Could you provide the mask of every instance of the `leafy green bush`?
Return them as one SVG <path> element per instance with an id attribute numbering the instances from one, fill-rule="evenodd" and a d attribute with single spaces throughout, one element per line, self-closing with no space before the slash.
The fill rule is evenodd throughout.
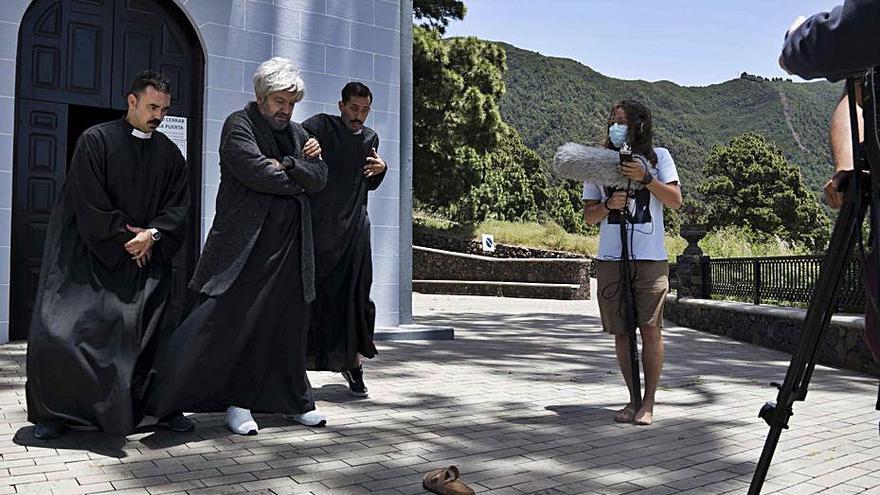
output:
<path id="1" fill-rule="evenodd" d="M 777 237 L 812 250 L 824 249 L 830 229 L 830 222 L 816 199 L 804 186 L 800 172 L 796 166 L 787 161 L 780 148 L 757 133 L 747 133 L 733 138 L 727 146 L 714 146 L 704 167 L 708 177 L 698 188 L 709 206 L 708 223 L 714 227 L 741 225 L 748 226 L 753 232 L 765 235 L 767 240 Z"/>

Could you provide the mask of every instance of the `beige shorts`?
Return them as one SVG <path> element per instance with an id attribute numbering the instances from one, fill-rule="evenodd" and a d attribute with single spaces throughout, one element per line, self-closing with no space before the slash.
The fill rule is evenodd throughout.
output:
<path id="1" fill-rule="evenodd" d="M 635 295 L 636 321 L 637 327 L 650 326 L 662 327 L 665 297 L 669 290 L 667 261 L 637 261 L 630 267 L 634 280 L 633 284 Z M 597 261 L 597 297 L 604 331 L 616 335 L 626 335 L 626 329 L 621 299 L 619 261 Z"/>

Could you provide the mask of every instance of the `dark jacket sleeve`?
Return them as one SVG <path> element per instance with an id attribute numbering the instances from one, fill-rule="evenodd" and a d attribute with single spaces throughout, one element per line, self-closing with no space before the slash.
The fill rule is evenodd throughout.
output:
<path id="1" fill-rule="evenodd" d="M 185 160 L 180 152 L 172 143 L 168 144 L 174 147 L 173 162 L 161 208 L 156 217 L 148 224 L 148 228 L 157 228 L 163 236 L 158 243 L 158 254 L 162 262 L 170 262 L 173 256 L 184 242 L 186 238 L 191 201 L 188 184 L 188 172 Z"/>
<path id="2" fill-rule="evenodd" d="M 279 195 L 293 195 L 302 193 L 304 189 L 281 168 L 274 165 L 271 159 L 264 155 L 260 150 L 252 127 L 243 116 L 234 114 L 226 120 L 221 136 L 220 153 L 221 167 L 232 175 L 239 182 L 248 189 L 263 193 Z"/>
<path id="3" fill-rule="evenodd" d="M 327 168 L 325 163 L 321 160 L 312 160 L 301 158 L 285 157 L 282 163 L 286 169 L 287 173 L 295 182 L 299 184 L 306 193 L 312 193 L 320 191 L 326 186 L 327 176 Z"/>
<path id="4" fill-rule="evenodd" d="M 294 132 L 297 137 L 295 144 L 298 150 L 297 155 L 290 157 L 285 157 L 283 163 L 288 174 L 293 180 L 304 188 L 306 193 L 312 193 L 320 191 L 326 186 L 327 178 L 327 165 L 320 159 L 307 159 L 302 156 L 301 149 L 309 138 L 308 134 L 303 127 L 298 126 L 294 126 Z"/>
<path id="5" fill-rule="evenodd" d="M 383 172 L 374 176 L 366 178 L 367 190 L 371 191 L 377 189 L 381 184 L 385 177 L 387 172 L 387 167 Z M 378 151 L 379 147 L 379 140 L 378 135 L 374 135 L 372 147 Z"/>
<path id="6" fill-rule="evenodd" d="M 308 135 L 315 138 L 320 142 L 324 141 L 326 134 L 326 123 L 322 114 L 319 113 L 303 121 L 301 125 Z"/>
<path id="7" fill-rule="evenodd" d="M 880 65 L 880 0 L 845 0 L 844 4 L 835 8 L 830 12 L 820 13 L 812 16 L 787 36 L 783 47 L 781 61 L 790 72 L 807 79 L 824 77 L 832 81 L 840 80 L 861 70 Z"/>
<path id="8" fill-rule="evenodd" d="M 125 213 L 115 207 L 105 189 L 106 179 L 106 167 L 104 147 L 99 137 L 90 132 L 86 132 L 79 139 L 70 163 L 66 188 L 71 188 L 66 194 L 72 204 L 78 233 L 88 250 L 103 264 L 111 270 L 116 269 L 126 262 L 130 262 L 130 255 L 124 250 L 124 244 L 135 236 L 125 228 L 127 224 L 136 224 Z"/>

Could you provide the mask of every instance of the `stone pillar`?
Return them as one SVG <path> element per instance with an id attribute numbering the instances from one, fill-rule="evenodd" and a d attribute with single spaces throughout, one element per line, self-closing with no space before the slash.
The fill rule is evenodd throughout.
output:
<path id="1" fill-rule="evenodd" d="M 698 243 L 707 233 L 705 226 L 701 224 L 682 224 L 680 231 L 680 236 L 689 242 L 682 255 L 677 256 L 676 265 L 676 274 L 678 283 L 676 298 L 688 297 L 704 299 L 710 299 L 710 284 L 709 257 L 703 253 Z"/>

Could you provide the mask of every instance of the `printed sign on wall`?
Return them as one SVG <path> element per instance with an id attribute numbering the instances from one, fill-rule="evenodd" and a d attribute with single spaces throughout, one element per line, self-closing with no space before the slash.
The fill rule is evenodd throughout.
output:
<path id="1" fill-rule="evenodd" d="M 494 252 L 495 250 L 494 236 L 490 234 L 482 234 L 482 251 L 487 252 Z"/>
<path id="2" fill-rule="evenodd" d="M 164 134 L 176 144 L 186 159 L 187 156 L 187 117 L 170 116 L 166 116 L 162 124 L 156 129 Z"/>

